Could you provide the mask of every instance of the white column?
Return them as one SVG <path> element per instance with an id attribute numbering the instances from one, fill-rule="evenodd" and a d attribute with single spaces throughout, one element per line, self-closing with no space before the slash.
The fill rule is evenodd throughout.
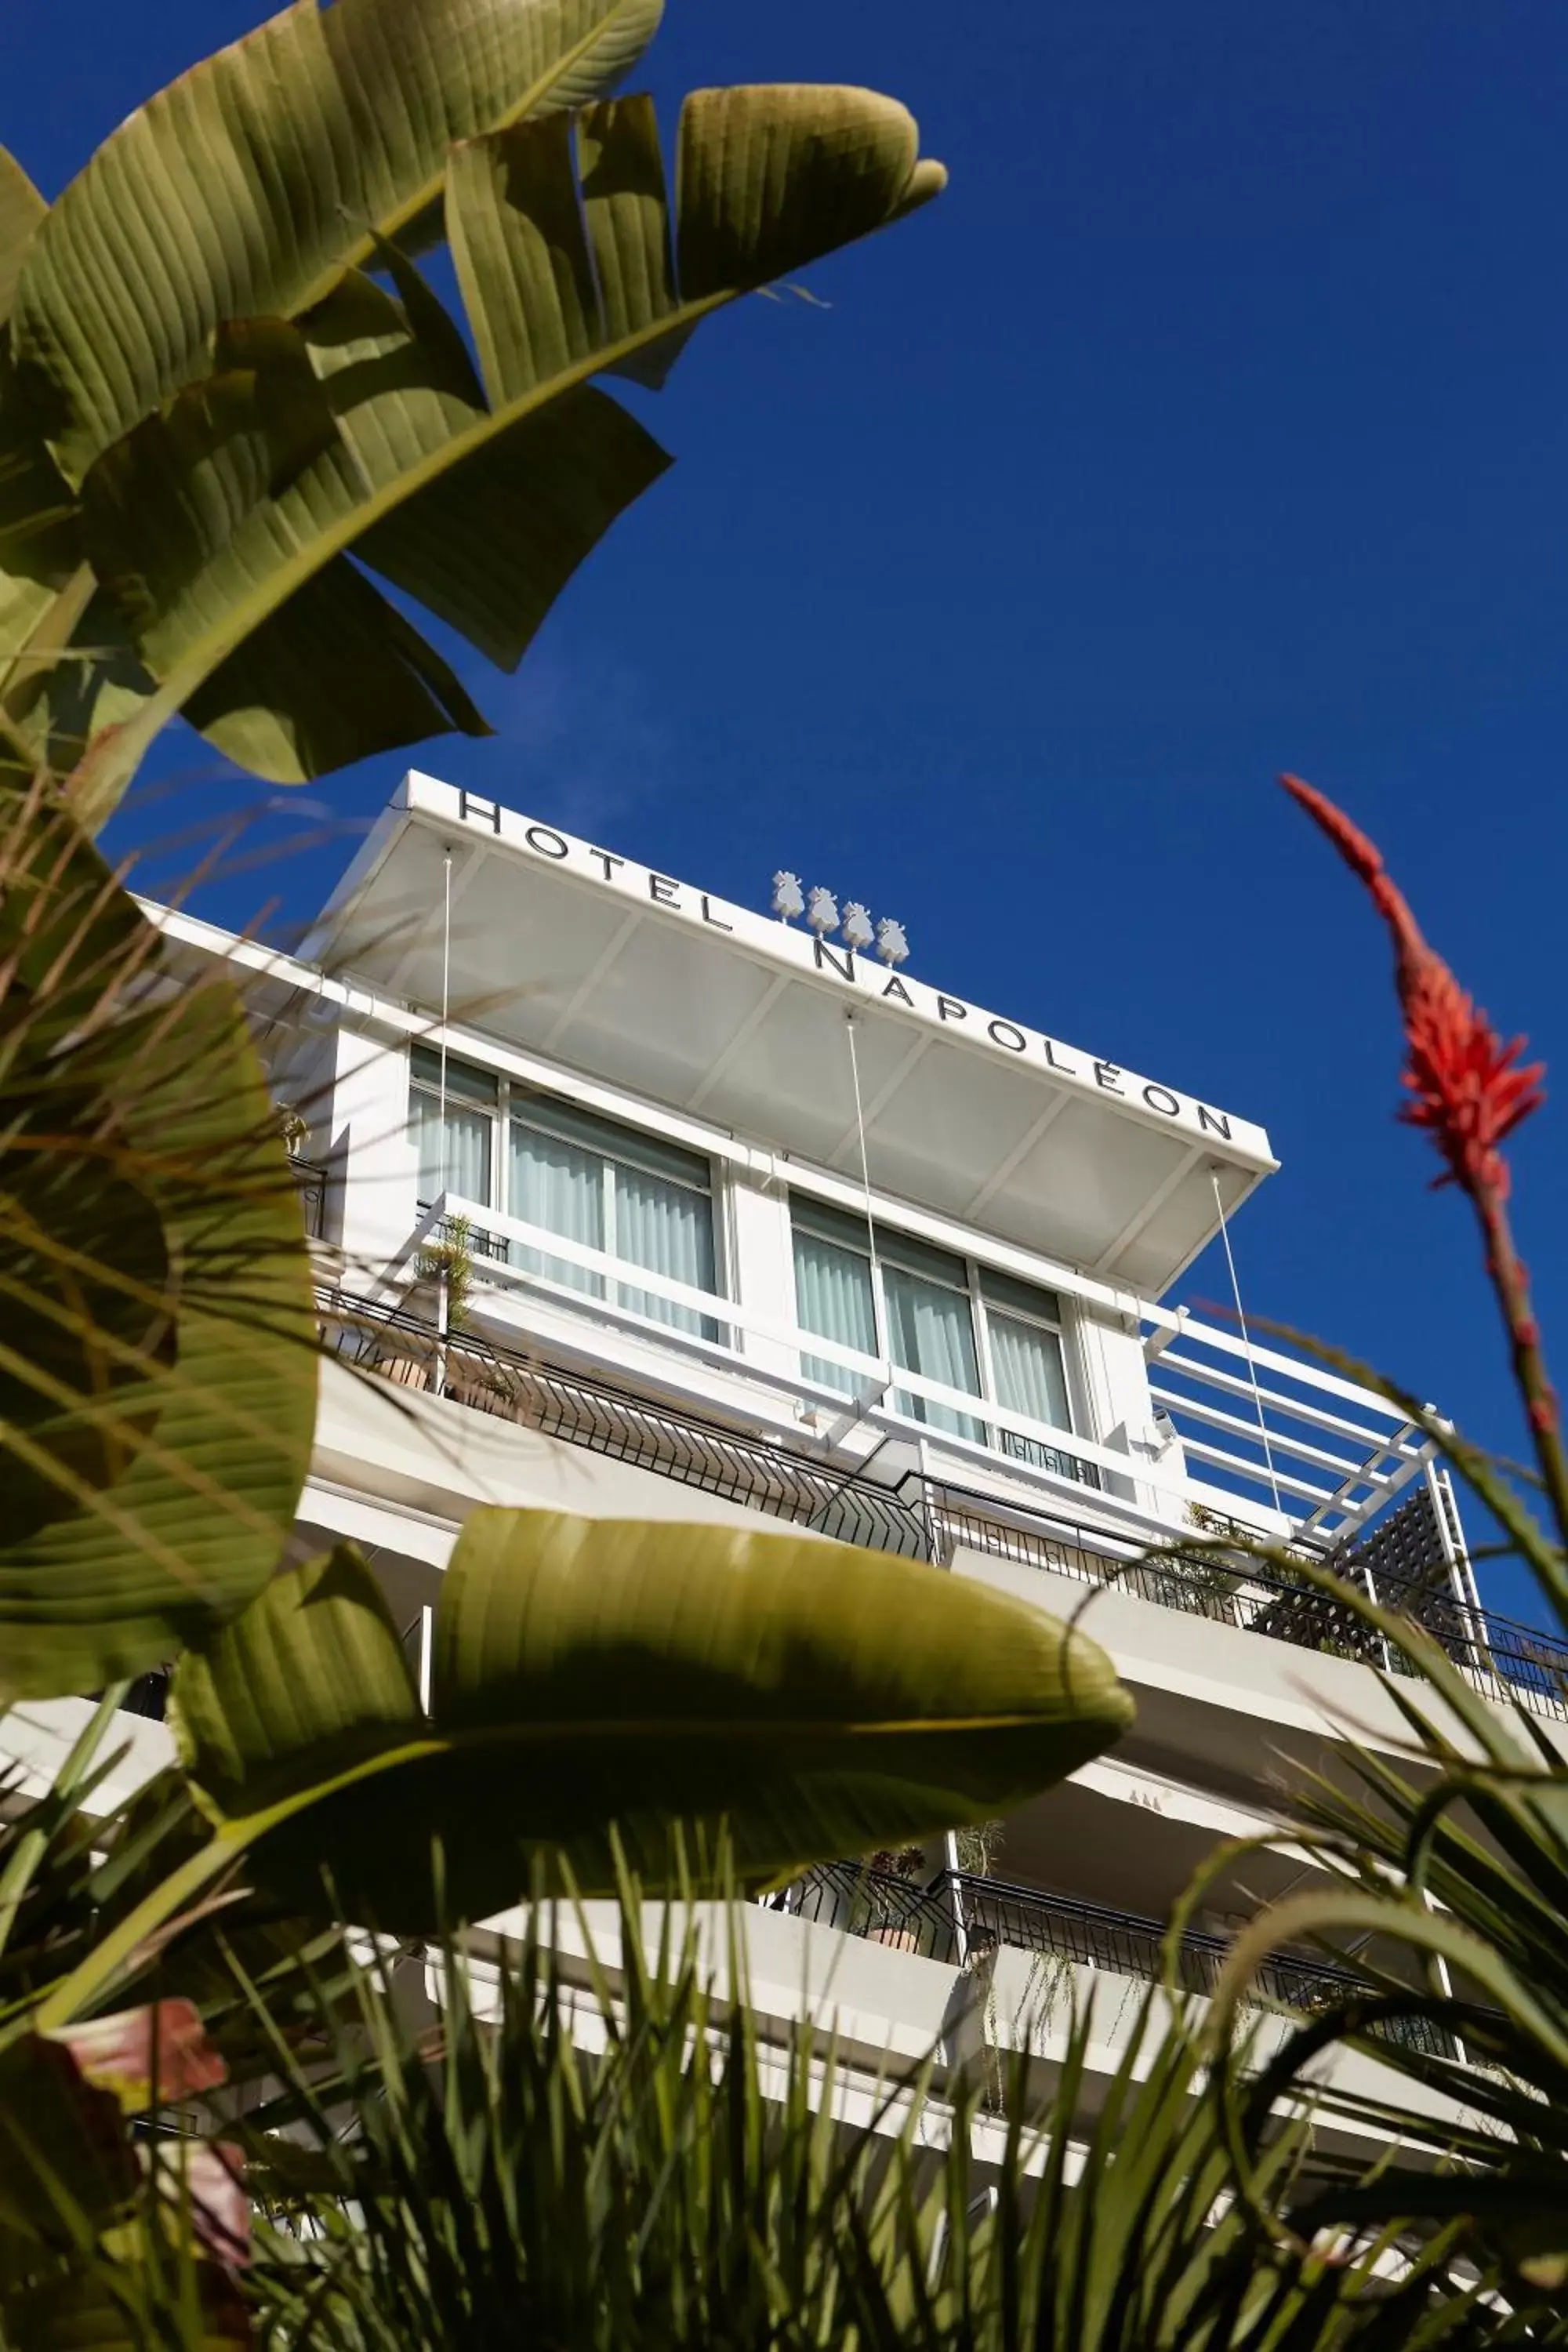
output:
<path id="1" fill-rule="evenodd" d="M 1147 1361 L 1137 1331 L 1125 1329 L 1120 1320 L 1108 1315 L 1091 1315 L 1081 1309 L 1084 1349 L 1094 1388 L 1093 1409 L 1100 1417 L 1093 1432 L 1104 1444 L 1129 1455 L 1128 1500 L 1174 1523 L 1183 1517 L 1181 1502 L 1167 1489 L 1139 1481 L 1138 1468 L 1158 1460 L 1163 1474 L 1181 1473 L 1183 1459 L 1178 1444 L 1163 1444 L 1155 1421 Z"/>
<path id="2" fill-rule="evenodd" d="M 786 1329 L 795 1323 L 793 1250 L 786 1190 L 764 1165 L 752 1169 L 731 1166 L 727 1172 L 729 1265 L 731 1294 L 753 1314 Z M 741 1340 L 745 1354 L 768 1371 L 798 1377 L 797 1352 L 775 1341 L 747 1332 Z"/>

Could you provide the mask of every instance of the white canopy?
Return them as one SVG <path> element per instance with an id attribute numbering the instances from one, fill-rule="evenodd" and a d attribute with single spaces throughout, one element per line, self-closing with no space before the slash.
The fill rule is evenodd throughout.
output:
<path id="1" fill-rule="evenodd" d="M 406 778 L 354 861 L 303 953 L 434 1015 L 447 1002 L 452 1021 L 700 1117 L 745 1139 L 857 1178 L 861 1171 L 857 1075 L 870 1181 L 879 1189 L 1157 1297 L 1216 1231 L 1215 1179 L 1228 1214 L 1276 1165 L 1263 1130 L 1205 1103 L 933 989 L 843 946 L 730 904 L 536 821 L 416 773 Z"/>

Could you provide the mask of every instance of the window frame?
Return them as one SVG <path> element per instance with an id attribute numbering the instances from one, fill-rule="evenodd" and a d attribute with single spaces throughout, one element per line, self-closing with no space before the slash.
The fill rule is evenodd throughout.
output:
<path id="1" fill-rule="evenodd" d="M 975 1400 L 1000 1412 L 1013 1410 L 1001 1402 L 991 1335 L 991 1313 L 1049 1332 L 1058 1344 L 1068 1420 L 1062 1437 L 1092 1436 L 1085 1406 L 1080 1318 L 1058 1290 L 1022 1279 L 971 1253 L 950 1252 L 903 1233 L 898 1227 L 841 1210 L 802 1189 L 793 1187 L 787 1196 L 796 1326 L 805 1337 L 830 1337 L 807 1333 L 799 1321 L 800 1301 L 795 1254 L 796 1207 L 806 1208 L 805 1233 L 862 1255 L 868 1265 L 878 1360 L 895 1371 L 919 1369 L 896 1365 L 889 1348 L 890 1326 L 884 1281 L 885 1263 L 960 1294 L 968 1304 L 980 1385 Z M 986 1278 L 1037 1296 L 1038 1307 L 986 1298 Z M 1009 1457 L 987 1438 L 984 1449 L 1004 1461 Z M 956 1270 L 952 1276 L 935 1270 L 939 1259 Z M 937 1442 L 952 1433 L 939 1429 L 931 1433 Z M 1044 1305 L 1047 1299 L 1056 1302 L 1054 1314 Z"/>
<path id="2" fill-rule="evenodd" d="M 449 1090 L 453 1068 L 474 1073 L 487 1080 L 494 1091 L 489 1103 L 481 1103 L 471 1096 L 458 1095 L 455 1099 L 459 1107 L 486 1115 L 489 1123 L 489 1202 L 479 1204 L 499 1213 L 505 1213 L 500 1203 L 500 1189 L 503 1177 L 502 1158 L 498 1140 L 502 1114 L 500 1106 L 507 1082 L 500 1073 L 489 1070 L 464 1056 L 447 1055 L 448 1108 L 453 1107 Z M 413 1118 L 413 1101 L 416 1092 L 440 1110 L 441 1092 L 439 1072 L 433 1076 L 419 1069 L 417 1058 L 422 1052 L 435 1055 L 435 1049 L 414 1045 L 408 1055 L 409 1129 Z M 422 1215 L 431 1203 L 419 1198 L 418 1145 L 415 1143 L 416 1213 Z"/>
<path id="3" fill-rule="evenodd" d="M 884 1273 L 889 1265 L 966 1299 L 979 1383 L 972 1402 L 1002 1412 L 991 1319 L 995 1314 L 1051 1334 L 1059 1349 L 1068 1422 L 1058 1435 L 1093 1440 L 1095 1418 L 1084 1353 L 1084 1318 L 1079 1302 L 1046 1279 L 1022 1277 L 971 1251 L 942 1247 L 873 1213 L 847 1209 L 806 1186 L 787 1183 L 781 1204 L 787 1223 L 792 1305 L 796 1330 L 805 1338 L 795 1245 L 796 1227 L 859 1255 L 869 1271 L 877 1361 L 898 1372 L 890 1350 L 891 1323 Z M 735 1192 L 727 1159 L 661 1135 L 655 1126 L 578 1102 L 568 1088 L 555 1089 L 461 1053 L 449 1053 L 447 1065 L 449 1098 L 489 1120 L 489 1189 L 493 1213 L 510 1215 L 513 1117 L 526 1124 L 528 1105 L 539 1107 L 538 1131 L 596 1154 L 603 1166 L 605 1254 L 626 1271 L 605 1280 L 606 1300 L 582 1294 L 583 1308 L 618 1300 L 618 1292 L 638 1289 L 637 1276 L 650 1272 L 618 1256 L 618 1168 L 624 1168 L 698 1194 L 709 1202 L 715 1299 L 733 1302 L 739 1255 Z M 440 1090 L 437 1049 L 414 1044 L 407 1055 L 409 1141 L 416 1094 L 437 1103 Z M 475 1232 L 476 1253 L 505 1257 L 508 1246 L 502 1236 Z M 737 1331 L 719 1318 L 705 1318 L 702 1336 L 736 1345 Z M 1022 1295 L 1012 1301 L 987 1297 L 987 1283 L 1004 1283 Z M 991 1432 L 982 1444 L 999 1463 L 1007 1459 Z M 661 1324 L 649 1328 L 679 1341 L 681 1328 Z M 452 1087 L 454 1072 L 470 1080 L 469 1090 Z M 489 1092 L 483 1101 L 470 1089 L 474 1079 Z M 553 1107 L 564 1114 L 557 1127 L 548 1116 Z M 952 1433 L 929 1429 L 938 1444 Z M 670 1161 L 689 1163 L 689 1175 Z"/>
<path id="4" fill-rule="evenodd" d="M 633 1145 L 646 1130 L 575 1103 L 570 1096 L 520 1080 L 465 1055 L 447 1055 L 448 1087 L 453 1068 L 480 1076 L 495 1091 L 487 1104 L 465 1095 L 455 1097 L 464 1108 L 481 1111 L 489 1120 L 489 1203 L 492 1214 L 511 1215 L 511 1130 L 515 1116 L 526 1126 L 526 1106 L 560 1104 L 569 1115 L 555 1129 L 542 1118 L 534 1129 L 594 1154 L 602 1162 L 604 1254 L 626 1268 L 626 1275 L 605 1277 L 607 1303 L 610 1290 L 635 1290 L 642 1286 L 630 1277 L 653 1271 L 620 1258 L 616 1244 L 618 1233 L 616 1169 L 622 1167 L 688 1191 L 708 1201 L 715 1298 L 731 1298 L 728 1218 L 725 1213 L 724 1172 L 719 1161 L 647 1130 L 649 1151 L 641 1160 L 633 1150 L 617 1154 L 609 1139 L 624 1134 Z M 419 1069 L 416 1055 L 435 1050 L 414 1046 L 408 1056 L 410 1114 L 415 1091 L 439 1103 L 439 1078 Z M 660 1154 L 674 1155 L 707 1171 L 707 1183 L 658 1163 Z M 505 1237 L 476 1234 L 481 1254 L 505 1257 L 509 1248 Z M 574 1120 L 596 1133 L 572 1133 Z"/>

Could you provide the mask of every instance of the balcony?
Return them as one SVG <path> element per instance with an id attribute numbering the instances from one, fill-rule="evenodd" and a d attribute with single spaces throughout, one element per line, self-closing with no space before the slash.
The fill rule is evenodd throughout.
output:
<path id="1" fill-rule="evenodd" d="M 1167 1976 L 1166 1927 L 1160 1920 L 1119 1912 L 1038 1889 L 962 1873 L 942 1873 L 921 1886 L 863 1864 L 837 1862 L 818 1866 L 767 1901 L 768 1907 L 953 1967 L 1000 1946 L 1036 1954 L 1047 1960 L 1085 1966 L 1145 1984 L 1163 1983 Z M 1265 2000 L 1284 2009 L 1311 2012 L 1333 1999 L 1366 1987 L 1353 1973 L 1307 1955 L 1275 1954 L 1260 1969 L 1256 1985 Z M 1192 1932 L 1182 1937 L 1174 1954 L 1176 1983 L 1195 1995 L 1211 1995 L 1230 1951 L 1225 1938 Z M 1385 2030 L 1391 2038 L 1450 2057 L 1457 2054 L 1451 2037 L 1421 2019 L 1392 2021 Z"/>
<path id="2" fill-rule="evenodd" d="M 406 1306 L 334 1289 L 319 1292 L 318 1309 L 325 1342 L 341 1359 L 402 1386 L 442 1394 L 458 1403 L 846 1542 L 948 1564 L 961 1549 L 1092 1586 L 1110 1584 L 1154 1605 L 1273 1640 L 1399 1672 L 1403 1664 L 1348 1608 L 1216 1545 L 1210 1561 L 1160 1559 L 1146 1556 L 1172 1530 L 1101 1494 L 1075 1496 L 1095 1512 L 1064 1510 L 1048 1487 L 1064 1484 L 1045 1472 L 1037 1496 L 966 1486 L 927 1467 L 901 1467 L 881 1479 L 871 1464 L 831 1462 L 799 1434 L 789 1444 L 584 1371 L 468 1328 L 444 1337 L 430 1318 Z M 1480 1693 L 1568 1723 L 1568 1643 L 1491 1614 L 1463 1607 L 1425 1581 L 1386 1565 L 1399 1555 L 1397 1513 L 1335 1559 L 1365 1583 L 1373 1559 L 1377 1599 L 1423 1622 Z M 1425 1485 L 1401 1507 L 1406 1512 L 1430 1507 Z"/>
<path id="3" fill-rule="evenodd" d="M 862 1458 L 890 1440 L 934 1457 L 959 1485 L 1000 1485 L 1076 1515 L 1086 1486 L 1114 1499 L 1117 1522 L 1142 1541 L 1230 1517 L 1254 1532 L 1304 1540 L 1319 1553 L 1344 1544 L 1421 1476 L 1435 1450 L 1384 1397 L 1299 1358 L 1245 1343 L 1233 1333 L 1060 1268 L 1048 1278 L 1093 1315 L 1122 1325 L 1138 1309 L 1148 1370 L 1148 1417 L 1102 1441 L 1051 1424 L 765 1314 L 746 1300 L 700 1289 L 448 1192 L 423 1211 L 399 1261 L 406 1277 L 455 1223 L 468 1233 L 475 1306 L 503 1330 L 538 1339 L 553 1358 L 573 1352 L 648 1370 L 663 1391 L 771 1426 L 784 1440 Z"/>
<path id="4" fill-rule="evenodd" d="M 343 1360 L 378 1372 L 400 1386 L 437 1391 L 473 1410 L 511 1420 L 555 1438 L 834 1538 L 910 1558 L 932 1558 L 933 1538 L 919 1496 L 789 1450 L 712 1420 L 667 1405 L 468 1331 L 444 1339 L 428 1318 L 398 1307 L 338 1291 L 319 1293 L 318 1307 L 327 1344 Z"/>

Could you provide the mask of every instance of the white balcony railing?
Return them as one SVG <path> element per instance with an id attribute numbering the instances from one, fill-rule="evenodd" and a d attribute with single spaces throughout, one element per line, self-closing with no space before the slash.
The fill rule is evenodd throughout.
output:
<path id="1" fill-rule="evenodd" d="M 659 1379 L 715 1403 L 714 1378 L 743 1383 L 747 1416 L 800 1438 L 804 1423 L 825 1451 L 854 1455 L 889 1437 L 916 1444 L 928 1473 L 941 1464 L 965 1483 L 1040 1494 L 1054 1507 L 1109 1516 L 1134 1535 L 1205 1523 L 1205 1513 L 1329 1548 L 1352 1535 L 1422 1472 L 1434 1449 L 1382 1396 L 1302 1359 L 1255 1345 L 1180 1310 L 1144 1307 L 1144 1349 L 1151 1367 L 1151 1418 L 1143 1433 L 1115 1445 L 1060 1429 L 759 1312 L 747 1302 L 704 1291 L 448 1192 L 424 1213 L 407 1248 L 406 1265 L 454 1219 L 467 1223 L 476 1284 L 506 1320 L 621 1333 L 633 1368 L 645 1342 L 658 1349 Z M 596 1278 L 593 1292 L 516 1262 L 526 1253 Z M 843 1373 L 848 1392 L 806 1375 L 812 1360 Z M 931 1410 L 958 1418 L 974 1435 L 931 1425 Z M 683 1311 L 696 1328 L 648 1312 L 649 1302 Z"/>

